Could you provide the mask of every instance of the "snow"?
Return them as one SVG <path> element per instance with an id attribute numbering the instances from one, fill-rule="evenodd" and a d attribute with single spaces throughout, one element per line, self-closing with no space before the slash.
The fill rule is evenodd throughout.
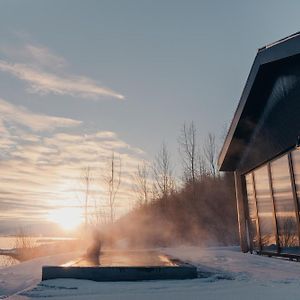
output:
<path id="1" fill-rule="evenodd" d="M 0 269 L 0 299 L 5 297 L 7 295 L 12 295 L 25 289 L 35 285 L 39 283 L 41 279 L 42 266 L 49 263 L 54 264 L 61 264 L 71 259 L 78 257 L 78 252 L 72 252 L 49 257 L 38 258 L 9 267 Z"/>
<path id="2" fill-rule="evenodd" d="M 241 299 L 245 300 L 256 299 L 299 299 L 300 285 L 300 263 L 281 259 L 241 253 L 237 247 L 200 248 L 196 247 L 180 247 L 175 248 L 160 249 L 160 251 L 197 265 L 200 275 L 205 277 L 191 280 L 171 280 L 136 282 L 98 282 L 70 279 L 57 279 L 40 282 L 41 266 L 45 264 L 62 263 L 79 255 L 74 253 L 45 258 L 37 259 L 15 266 L 1 270 L 0 277 L 0 295 L 14 295 L 9 299 L 25 299 L 46 298 L 67 300 L 72 299 L 123 299 L 127 300 L 144 299 L 170 299 L 174 300 L 203 299 L 207 300 L 216 299 L 228 300 Z"/>

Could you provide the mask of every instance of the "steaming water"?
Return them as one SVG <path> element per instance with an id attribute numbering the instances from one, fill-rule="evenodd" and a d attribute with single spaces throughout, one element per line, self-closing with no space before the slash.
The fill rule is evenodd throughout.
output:
<path id="1" fill-rule="evenodd" d="M 80 258 L 76 260 L 67 263 L 62 266 L 99 266 L 99 260 L 101 266 L 158 266 L 177 266 L 170 260 L 169 260 L 167 256 L 158 253 L 154 251 L 106 251 L 102 253 L 99 259 L 93 259 Z"/>
<path id="2" fill-rule="evenodd" d="M 61 240 L 67 240 L 72 239 L 74 238 L 47 237 L 31 237 L 32 243 L 36 246 L 38 246 L 44 244 L 50 243 Z M 15 241 L 16 237 L 8 236 L 0 236 L 0 249 L 11 249 L 15 247 Z M 8 256 L 2 255 L 0 255 L 0 268 L 1 268 L 17 264 L 19 263 L 19 261 Z"/>

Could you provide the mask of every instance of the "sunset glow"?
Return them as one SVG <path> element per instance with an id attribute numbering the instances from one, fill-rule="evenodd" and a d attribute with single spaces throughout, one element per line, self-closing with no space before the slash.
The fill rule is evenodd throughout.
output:
<path id="1" fill-rule="evenodd" d="M 70 231 L 76 229 L 82 222 L 83 221 L 81 212 L 79 209 L 70 207 L 71 208 L 63 208 L 51 211 L 47 216 L 48 220 L 57 224 L 63 229 L 67 231 Z"/>

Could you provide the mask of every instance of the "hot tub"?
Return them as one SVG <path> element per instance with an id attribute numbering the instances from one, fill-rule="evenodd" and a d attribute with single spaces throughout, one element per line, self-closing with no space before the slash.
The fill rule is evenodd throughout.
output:
<path id="1" fill-rule="evenodd" d="M 93 259 L 88 259 L 83 257 L 73 261 L 68 262 L 60 266 L 43 266 L 42 271 L 42 280 L 62 278 L 86 279 L 96 281 L 128 281 L 151 280 L 174 279 L 191 279 L 197 277 L 197 271 L 196 267 L 180 261 L 155 251 L 105 251 L 99 258 Z"/>

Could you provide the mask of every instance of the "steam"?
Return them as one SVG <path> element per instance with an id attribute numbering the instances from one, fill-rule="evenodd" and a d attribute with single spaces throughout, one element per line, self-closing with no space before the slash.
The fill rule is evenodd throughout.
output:
<path id="1" fill-rule="evenodd" d="M 187 185 L 180 191 L 173 194 L 166 199 L 159 199 L 146 206 L 143 206 L 135 210 L 117 222 L 114 227 L 114 237 L 116 240 L 121 239 L 127 239 L 129 247 L 136 248 L 163 247 L 185 245 L 215 246 L 220 245 L 232 245 L 238 243 L 237 222 L 235 206 L 234 187 L 232 178 L 227 175 L 222 177 L 214 178 L 209 176 L 196 183 L 196 191 L 191 190 L 191 186 Z"/>
<path id="2" fill-rule="evenodd" d="M 85 258 L 89 261 L 92 262 L 93 265 L 100 265 L 100 257 L 101 253 L 102 243 L 101 235 L 99 230 L 94 228 L 92 231 L 92 235 L 91 244 L 88 248 L 86 252 Z"/>

